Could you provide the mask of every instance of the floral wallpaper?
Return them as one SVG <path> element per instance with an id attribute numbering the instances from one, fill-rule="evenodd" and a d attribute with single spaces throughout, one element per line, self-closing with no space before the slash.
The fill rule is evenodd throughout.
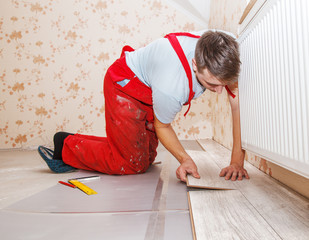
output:
<path id="1" fill-rule="evenodd" d="M 0 149 L 19 148 L 34 148 L 38 145 L 52 146 L 52 136 L 57 131 L 76 132 L 101 136 L 105 136 L 103 80 L 107 68 L 119 57 L 122 46 L 126 44 L 130 45 L 134 48 L 139 48 L 170 32 L 181 31 L 196 31 L 206 28 L 195 23 L 186 16 L 161 0 L 112 0 L 108 1 L 100 0 L 68 0 L 64 1 L 56 0 L 33 0 L 27 1 L 8 0 L 1 1 L 0 16 L 0 85 L 1 89 L 0 102 Z M 190 139 L 212 137 L 212 129 L 211 122 L 212 116 L 211 97 L 206 94 L 194 102 L 189 115 L 185 118 L 180 113 L 173 124 L 178 137 L 182 139 Z"/>

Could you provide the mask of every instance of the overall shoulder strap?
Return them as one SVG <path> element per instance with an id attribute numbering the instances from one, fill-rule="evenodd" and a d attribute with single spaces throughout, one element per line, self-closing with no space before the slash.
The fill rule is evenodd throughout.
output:
<path id="1" fill-rule="evenodd" d="M 181 32 L 177 33 L 172 33 L 165 36 L 168 39 L 179 58 L 183 66 L 187 76 L 189 84 L 189 96 L 188 101 L 185 105 L 189 104 L 189 106 L 184 116 L 186 116 L 190 109 L 191 105 L 191 101 L 193 98 L 195 93 L 193 91 L 192 75 L 190 66 L 185 55 L 183 50 L 176 36 L 185 36 L 195 38 L 200 38 L 200 36 L 189 33 L 184 33 Z M 234 98 L 236 97 L 226 85 L 225 88 L 229 95 L 230 95 Z"/>
<path id="2" fill-rule="evenodd" d="M 191 105 L 191 101 L 193 98 L 195 93 L 193 91 L 192 75 L 190 66 L 182 48 L 176 36 L 186 36 L 190 37 L 199 38 L 199 36 L 188 33 L 173 33 L 165 36 L 165 38 L 167 38 L 171 44 L 177 55 L 183 66 L 187 76 L 189 84 L 189 96 L 188 101 L 185 105 L 189 104 L 189 106 L 184 116 L 186 116 L 190 109 Z"/>
<path id="3" fill-rule="evenodd" d="M 171 33 L 165 36 L 166 37 L 168 37 L 170 35 L 181 36 L 185 36 L 195 38 L 200 38 L 200 36 L 199 35 L 195 35 L 190 33 L 183 32 L 179 32 L 177 33 Z"/>

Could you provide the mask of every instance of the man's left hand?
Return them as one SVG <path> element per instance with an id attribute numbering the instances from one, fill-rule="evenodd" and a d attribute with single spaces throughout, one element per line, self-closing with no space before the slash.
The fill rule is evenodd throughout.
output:
<path id="1" fill-rule="evenodd" d="M 237 180 L 235 179 L 242 180 L 244 176 L 247 179 L 249 179 L 249 176 L 247 172 L 245 168 L 242 168 L 244 167 L 234 163 L 227 167 L 222 169 L 219 175 L 220 177 L 224 177 L 225 175 L 225 180 L 229 180 L 230 179 L 233 181 Z"/>

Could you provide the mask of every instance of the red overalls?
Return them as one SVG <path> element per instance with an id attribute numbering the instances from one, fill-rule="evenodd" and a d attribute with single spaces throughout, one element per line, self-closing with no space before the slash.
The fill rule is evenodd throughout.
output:
<path id="1" fill-rule="evenodd" d="M 134 51 L 131 47 L 125 46 L 122 51 L 121 57 L 113 63 L 107 71 L 104 81 L 105 110 L 106 128 L 106 133 L 107 137 L 100 137 L 77 134 L 69 136 L 65 139 L 62 154 L 64 163 L 80 169 L 93 170 L 109 174 L 135 174 L 145 172 L 153 162 L 157 154 L 156 149 L 158 145 L 158 141 L 154 127 L 154 117 L 152 103 L 152 93 L 151 89 L 140 81 L 127 65 L 124 52 L 127 51 Z M 175 35 L 181 35 L 198 38 L 200 36 L 184 33 L 178 34 L 170 34 L 166 36 L 171 43 L 184 67 L 188 77 L 190 92 L 188 103 L 190 108 L 190 103 L 194 95 L 192 88 L 192 78 L 190 66 Z M 123 87 L 116 83 L 125 79 L 131 80 Z"/>

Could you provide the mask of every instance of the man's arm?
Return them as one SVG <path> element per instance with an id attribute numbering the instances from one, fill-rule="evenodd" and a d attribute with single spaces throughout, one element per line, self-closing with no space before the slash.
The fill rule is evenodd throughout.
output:
<path id="1" fill-rule="evenodd" d="M 242 180 L 244 175 L 249 180 L 249 176 L 247 172 L 244 168 L 244 160 L 245 152 L 241 147 L 241 135 L 240 122 L 239 99 L 238 88 L 234 90 L 236 90 L 236 96 L 237 97 L 233 98 L 229 94 L 229 100 L 231 107 L 232 112 L 233 128 L 233 145 L 230 165 L 227 167 L 221 170 L 220 174 L 221 178 L 225 176 L 226 181 L 227 180 L 231 179 L 233 181 L 237 180 L 235 179 Z"/>
<path id="2" fill-rule="evenodd" d="M 200 178 L 197 168 L 193 160 L 192 159 L 186 152 L 181 144 L 172 127 L 171 124 L 165 124 L 161 122 L 155 117 L 154 122 L 155 129 L 157 134 L 158 138 L 163 145 L 179 162 L 181 164 L 176 171 L 177 178 L 185 182 L 187 179 L 187 174 L 191 174 L 192 176 L 196 178 Z"/>

